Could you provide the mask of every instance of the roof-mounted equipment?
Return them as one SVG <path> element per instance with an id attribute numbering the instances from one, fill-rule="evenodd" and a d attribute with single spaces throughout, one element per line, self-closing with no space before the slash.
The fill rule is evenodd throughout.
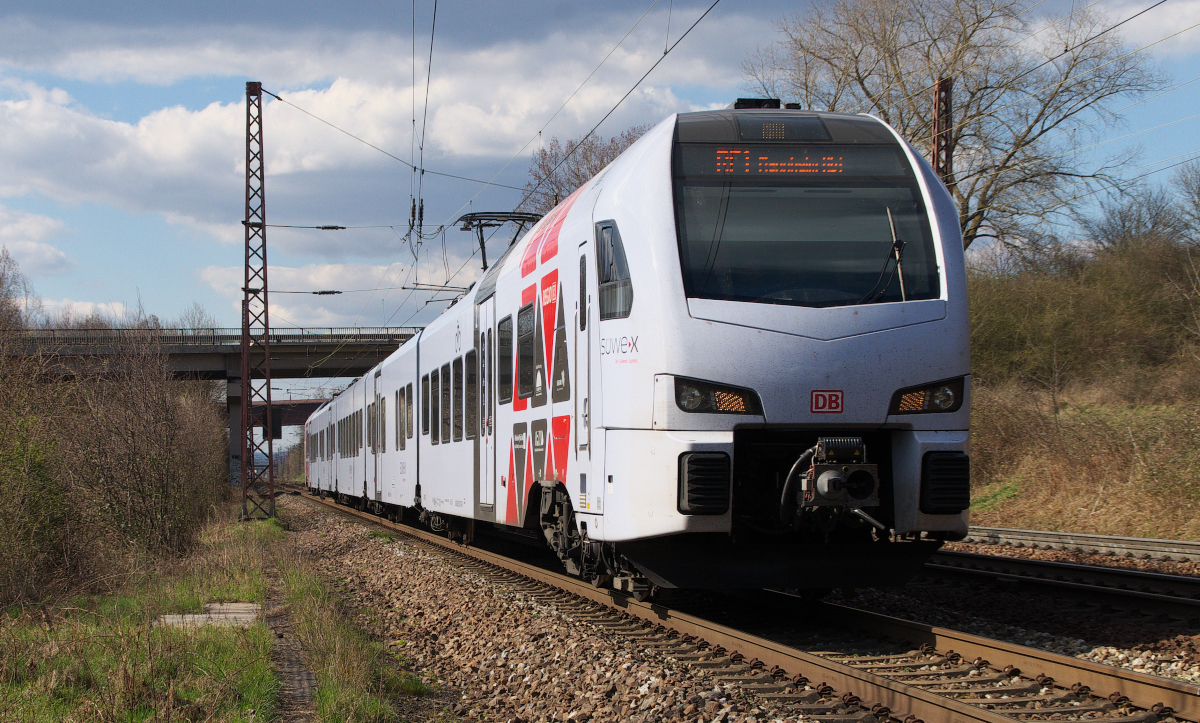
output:
<path id="1" fill-rule="evenodd" d="M 484 228 L 498 228 L 507 223 L 515 223 L 517 227 L 510 245 L 518 239 L 521 233 L 527 226 L 531 227 L 542 218 L 541 214 L 518 212 L 478 212 L 466 214 L 457 219 L 454 224 L 463 224 L 459 227 L 464 231 L 477 230 L 482 259 L 483 268 L 484 272 L 488 268 L 485 245 Z"/>

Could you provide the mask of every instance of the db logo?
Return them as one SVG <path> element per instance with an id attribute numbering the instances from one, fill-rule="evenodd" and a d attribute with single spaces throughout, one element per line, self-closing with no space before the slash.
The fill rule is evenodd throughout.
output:
<path id="1" fill-rule="evenodd" d="M 811 413 L 843 413 L 843 390 L 813 390 L 811 393 Z"/>

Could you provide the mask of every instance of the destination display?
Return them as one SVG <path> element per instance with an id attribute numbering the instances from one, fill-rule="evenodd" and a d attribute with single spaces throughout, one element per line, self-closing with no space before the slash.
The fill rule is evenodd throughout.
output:
<path id="1" fill-rule="evenodd" d="M 720 144 L 685 144 L 680 146 L 681 156 L 677 172 L 686 177 L 704 176 L 777 177 L 851 176 L 886 177 L 901 177 L 909 175 L 907 164 L 903 161 L 898 147 L 820 146 L 797 145 L 777 146 Z"/>

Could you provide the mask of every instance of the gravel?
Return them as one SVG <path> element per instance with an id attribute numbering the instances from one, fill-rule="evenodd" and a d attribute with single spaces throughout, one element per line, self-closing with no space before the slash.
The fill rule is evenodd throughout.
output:
<path id="1" fill-rule="evenodd" d="M 453 695 L 445 713 L 464 720 L 531 721 L 798 721 L 802 716 L 786 702 L 762 699 L 717 678 L 725 674 L 677 662 L 668 655 L 573 614 L 571 606 L 555 602 L 553 595 L 506 583 L 400 539 L 372 536 L 369 527 L 303 503 L 303 523 L 294 525 L 293 542 L 308 554 L 315 568 L 337 584 L 356 623 L 408 658 L 432 682 Z M 859 714 L 863 711 L 838 708 L 839 712 Z"/>
<path id="2" fill-rule="evenodd" d="M 1200 563 L 1185 561 L 1171 561 L 1088 553 L 1020 547 L 1010 545 L 979 543 L 953 542 L 944 544 L 943 550 L 951 551 L 1080 564 L 1094 566 L 1128 569 L 1194 577 L 1200 577 Z"/>
<path id="3" fill-rule="evenodd" d="M 1196 624 L 1160 616 L 1105 608 L 1018 587 L 994 583 L 949 582 L 920 577 L 903 588 L 871 589 L 833 592 L 829 601 L 1092 661 L 1192 683 L 1200 683 L 1200 636 Z"/>

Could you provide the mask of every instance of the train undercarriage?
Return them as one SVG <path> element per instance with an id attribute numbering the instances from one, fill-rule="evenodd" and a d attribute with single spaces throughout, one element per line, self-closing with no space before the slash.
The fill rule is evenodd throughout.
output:
<path id="1" fill-rule="evenodd" d="M 727 533 L 692 533 L 619 543 L 590 540 L 586 522 L 578 521 L 567 490 L 559 483 L 538 484 L 539 495 L 532 497 L 524 529 L 336 494 L 338 502 L 396 521 L 422 525 L 465 544 L 473 543 L 477 531 L 493 533 L 551 549 L 568 573 L 600 587 L 611 586 L 642 601 L 675 588 L 767 588 L 800 590 L 814 596 L 832 588 L 901 585 L 916 574 L 944 540 L 918 534 L 899 536 L 893 533 L 890 433 L 885 430 L 850 436 L 823 436 L 810 431 L 755 429 L 735 434 L 735 460 L 731 492 L 732 530 Z"/>

